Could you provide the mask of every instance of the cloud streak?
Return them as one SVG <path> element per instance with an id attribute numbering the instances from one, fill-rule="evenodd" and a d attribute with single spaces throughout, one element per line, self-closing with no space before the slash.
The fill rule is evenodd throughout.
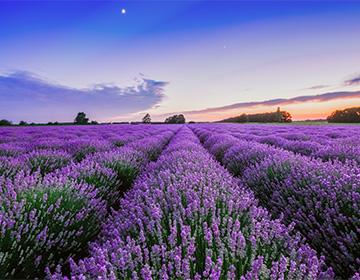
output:
<path id="1" fill-rule="evenodd" d="M 345 81 L 345 85 L 350 86 L 356 85 L 360 85 L 360 76 L 353 78 Z"/>
<path id="2" fill-rule="evenodd" d="M 220 112 L 228 110 L 250 108 L 260 106 L 281 106 L 299 103 L 312 102 L 323 102 L 340 99 L 360 98 L 360 91 L 342 91 L 338 92 L 332 92 L 315 95 L 300 96 L 292 98 L 286 99 L 274 99 L 256 102 L 247 102 L 237 103 L 225 106 L 219 107 L 208 108 L 200 110 L 186 111 L 181 113 L 192 115 L 197 115 L 213 113 Z M 176 113 L 168 113 L 161 116 L 167 116 Z"/>
<path id="3" fill-rule="evenodd" d="M 313 86 L 306 88 L 308 90 L 313 90 L 322 89 L 330 87 L 329 85 L 317 85 Z"/>
<path id="4" fill-rule="evenodd" d="M 22 119 L 41 122 L 48 121 L 70 121 L 78 111 L 83 111 L 90 115 L 91 119 L 106 119 L 117 115 L 134 113 L 140 111 L 149 109 L 160 103 L 164 97 L 164 87 L 169 83 L 161 81 L 158 81 L 141 77 L 139 81 L 136 85 L 128 87 L 122 87 L 112 84 L 98 84 L 92 87 L 80 89 L 52 83 L 27 72 L 18 71 L 5 75 L 0 75 L 0 97 L 1 101 L 0 106 L 1 118 L 8 118 L 15 121 Z"/>

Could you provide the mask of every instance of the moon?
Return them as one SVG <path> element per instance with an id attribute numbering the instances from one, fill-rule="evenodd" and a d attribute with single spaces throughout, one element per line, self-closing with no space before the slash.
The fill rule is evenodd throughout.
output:
<path id="1" fill-rule="evenodd" d="M 122 8 L 121 11 L 122 14 L 126 14 L 126 9 L 124 8 Z"/>

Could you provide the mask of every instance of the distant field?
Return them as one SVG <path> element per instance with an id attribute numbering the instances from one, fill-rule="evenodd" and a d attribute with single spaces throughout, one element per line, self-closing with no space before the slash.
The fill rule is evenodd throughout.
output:
<path id="1" fill-rule="evenodd" d="M 71 276 L 75 279 L 131 279 L 308 279 L 339 279 L 350 279 L 359 270 L 360 237 L 358 233 L 360 226 L 360 126 L 329 125 L 325 122 L 295 122 L 289 125 L 261 124 L 120 125 L 19 127 L 0 128 L 0 216 L 1 228 L 0 251 L 0 278 L 13 279 L 35 278 Z M 305 238 L 300 240 L 296 237 L 299 233 Z"/>
<path id="2" fill-rule="evenodd" d="M 290 123 L 262 123 L 264 122 L 258 123 L 254 122 L 250 123 L 222 123 L 224 124 L 233 124 L 252 125 L 286 125 L 310 125 L 328 125 L 332 126 L 341 125 L 360 125 L 360 123 L 329 123 L 326 121 L 294 121 Z M 220 124 L 222 124 L 221 123 L 217 123 Z"/>
<path id="3" fill-rule="evenodd" d="M 355 125 L 355 126 L 360 125 L 360 123 L 329 123 L 326 121 L 294 121 L 290 123 L 236 123 L 239 124 L 253 125 L 255 124 L 262 125 L 266 124 L 267 125 L 306 125 L 321 125 L 330 126 Z M 232 123 L 228 123 L 226 124 L 230 124 Z"/>
<path id="4" fill-rule="evenodd" d="M 299 125 L 360 125 L 360 123 L 329 123 L 326 121 L 294 121 L 290 124 Z"/>

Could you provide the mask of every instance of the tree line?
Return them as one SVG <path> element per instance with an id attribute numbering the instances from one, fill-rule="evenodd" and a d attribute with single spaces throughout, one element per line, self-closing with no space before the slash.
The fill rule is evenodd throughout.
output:
<path id="1" fill-rule="evenodd" d="M 292 117 L 290 113 L 286 111 L 281 111 L 279 107 L 276 112 L 261 113 L 255 114 L 242 114 L 238 116 L 233 117 L 222 120 L 219 122 L 226 122 L 245 123 L 249 122 L 276 123 L 288 123 L 292 122 Z M 354 107 L 342 110 L 338 110 L 334 111 L 331 115 L 326 118 L 329 123 L 360 123 L 360 107 Z M 24 121 L 20 121 L 18 125 L 20 126 L 33 125 L 86 125 L 90 124 L 94 125 L 99 123 L 93 120 L 91 122 L 84 112 L 79 112 L 76 116 L 73 122 L 49 122 L 45 124 L 28 123 Z M 145 124 L 156 123 L 179 124 L 183 124 L 186 122 L 185 117 L 183 114 L 174 115 L 166 118 L 163 122 L 152 122 L 151 116 L 147 113 L 142 119 L 141 122 Z M 3 118 L 0 122 L 0 126 L 10 126 L 14 124 L 10 121 Z M 189 123 L 195 123 L 190 121 Z"/>
<path id="2" fill-rule="evenodd" d="M 164 123 L 169 124 L 184 124 L 186 122 L 185 118 L 183 114 L 177 114 L 179 115 L 174 115 L 166 118 L 164 122 Z M 147 124 L 152 123 L 150 115 L 148 113 L 143 117 L 142 122 Z"/>
<path id="3" fill-rule="evenodd" d="M 37 123 L 31 122 L 33 123 L 28 123 L 25 121 L 21 120 L 18 124 L 20 126 L 26 126 L 31 125 L 29 126 L 42 125 L 85 125 L 90 124 L 95 125 L 93 124 L 98 124 L 98 122 L 94 120 L 90 121 L 89 119 L 84 112 L 79 112 L 76 116 L 74 120 L 74 122 L 60 122 L 54 121 L 56 122 L 41 123 Z M 3 120 L 0 120 L 0 126 L 10 126 L 15 125 L 10 121 L 5 119 L 1 119 Z"/>
<path id="4" fill-rule="evenodd" d="M 331 115 L 327 117 L 327 121 L 330 123 L 360 123 L 360 107 L 352 107 L 354 108 L 349 108 L 342 110 L 338 110 L 334 111 Z"/>
<path id="5" fill-rule="evenodd" d="M 20 126 L 35 125 L 89 125 L 89 124 L 93 125 L 98 124 L 98 122 L 93 120 L 94 121 L 90 121 L 86 114 L 83 112 L 79 112 L 76 116 L 74 120 L 74 122 L 51 122 L 40 124 L 32 123 L 28 123 L 24 121 L 20 121 L 18 125 Z M 164 122 L 154 122 L 157 123 L 178 124 L 184 124 L 185 122 L 185 118 L 183 114 L 178 114 L 180 115 L 174 115 L 169 117 L 164 120 Z M 147 113 L 142 119 L 142 123 L 146 124 L 155 123 L 153 122 L 152 122 L 150 114 Z M 3 120 L 0 120 L 0 126 L 10 126 L 15 125 L 10 121 L 5 119 L 1 119 Z M 131 122 L 135 124 L 137 123 L 135 122 Z M 124 122 L 127 123 L 129 122 Z"/>
<path id="6" fill-rule="evenodd" d="M 253 114 L 242 114 L 238 116 L 222 120 L 219 122 L 234 122 L 238 123 L 257 122 L 271 123 L 273 122 L 284 123 L 288 123 L 292 122 L 292 117 L 290 113 L 286 111 L 281 111 L 279 107 L 276 112 L 261 113 Z"/>

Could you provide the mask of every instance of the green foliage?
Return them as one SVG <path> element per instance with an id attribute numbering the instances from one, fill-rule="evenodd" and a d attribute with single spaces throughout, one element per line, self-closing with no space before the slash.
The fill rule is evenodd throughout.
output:
<path id="1" fill-rule="evenodd" d="M 273 193 L 279 190 L 273 187 L 283 184 L 285 179 L 290 175 L 291 171 L 291 165 L 289 161 L 285 160 L 286 161 L 276 160 L 271 160 L 262 170 L 252 177 L 250 171 L 247 175 L 245 181 L 247 185 L 253 190 L 257 197 L 264 207 L 271 207 L 272 202 L 270 198 L 275 194 Z M 277 217 L 281 214 L 273 209 L 272 208 L 272 212 L 275 217 Z M 289 188 L 288 195 L 291 191 L 291 188 Z M 284 195 L 285 200 L 286 195 Z"/>
<path id="2" fill-rule="evenodd" d="M 83 160 L 87 155 L 95 153 L 97 151 L 96 147 L 88 145 L 81 147 L 73 156 L 75 160 L 75 161 L 79 162 Z"/>
<path id="3" fill-rule="evenodd" d="M 183 114 L 178 114 L 180 115 L 174 115 L 167 118 L 166 117 L 165 123 L 172 124 L 184 124 L 185 122 L 185 118 Z"/>
<path id="4" fill-rule="evenodd" d="M 50 187 L 30 189 L 25 190 L 19 193 L 17 197 L 17 201 L 18 205 L 24 204 L 13 218 L 11 211 L 17 208 L 3 203 L 1 206 L 1 212 L 11 217 L 13 222 L 13 227 L 1 233 L 0 244 L 0 270 L 3 277 L 17 279 L 44 277 L 44 271 L 47 266 L 54 267 L 55 265 L 65 263 L 69 257 L 77 258 L 82 256 L 87 249 L 88 242 L 96 236 L 99 230 L 100 219 L 95 209 L 88 211 L 89 207 L 87 198 L 81 195 L 74 189 L 66 185 L 59 187 Z"/>
<path id="5" fill-rule="evenodd" d="M 354 108 L 349 108 L 342 110 L 337 110 L 327 117 L 327 121 L 330 123 L 360 123 L 360 107 L 352 107 Z"/>
<path id="6" fill-rule="evenodd" d="M 81 172 L 77 179 L 80 182 L 84 182 L 95 187 L 98 192 L 97 198 L 98 197 L 107 203 L 108 207 L 113 207 L 118 200 L 121 193 L 121 187 L 122 183 L 118 178 L 115 173 L 107 172 L 103 170 L 94 168 L 94 169 L 89 171 Z"/>
<path id="7" fill-rule="evenodd" d="M 148 113 L 143 117 L 142 122 L 146 124 L 152 123 L 151 122 L 151 118 L 149 114 Z"/>
<path id="8" fill-rule="evenodd" d="M 231 118 L 226 119 L 221 122 L 231 122 L 244 123 L 249 121 L 248 115 L 244 114 L 241 114 L 241 115 Z"/>
<path id="9" fill-rule="evenodd" d="M 75 124 L 84 125 L 84 124 L 88 124 L 89 120 L 90 119 L 86 118 L 86 114 L 83 112 L 79 112 L 76 117 L 74 121 Z"/>
<path id="10" fill-rule="evenodd" d="M 12 122 L 8 120 L 5 119 L 1 119 L 3 120 L 0 120 L 0 126 L 11 126 L 12 124 Z"/>
<path id="11" fill-rule="evenodd" d="M 23 171 L 26 171 L 22 165 L 18 164 L 12 164 L 9 160 L 1 158 L 0 161 L 0 176 L 2 176 L 8 178 L 14 178 L 15 176 Z"/>
<path id="12" fill-rule="evenodd" d="M 62 156 L 63 155 L 47 155 L 40 154 L 36 155 L 33 155 L 28 158 L 27 163 L 29 167 L 31 172 L 34 172 L 39 170 L 39 172 L 43 175 L 47 174 L 57 169 L 65 166 L 70 162 L 70 158 Z"/>
<path id="13" fill-rule="evenodd" d="M 273 122 L 284 123 L 288 123 L 292 122 L 292 117 L 290 113 L 286 111 L 280 111 L 280 107 L 276 112 L 263 113 L 255 114 L 242 114 L 238 116 L 222 120 L 221 122 L 234 122 L 238 123 L 255 122 Z"/>
<path id="14" fill-rule="evenodd" d="M 130 188 L 139 171 L 138 168 L 124 161 L 119 160 L 105 163 L 106 167 L 111 169 L 115 172 L 116 172 L 119 182 L 119 189 L 121 192 L 125 192 L 126 190 Z"/>
<path id="15" fill-rule="evenodd" d="M 116 140 L 112 143 L 117 147 L 121 147 L 125 145 L 127 143 L 123 140 Z"/>

